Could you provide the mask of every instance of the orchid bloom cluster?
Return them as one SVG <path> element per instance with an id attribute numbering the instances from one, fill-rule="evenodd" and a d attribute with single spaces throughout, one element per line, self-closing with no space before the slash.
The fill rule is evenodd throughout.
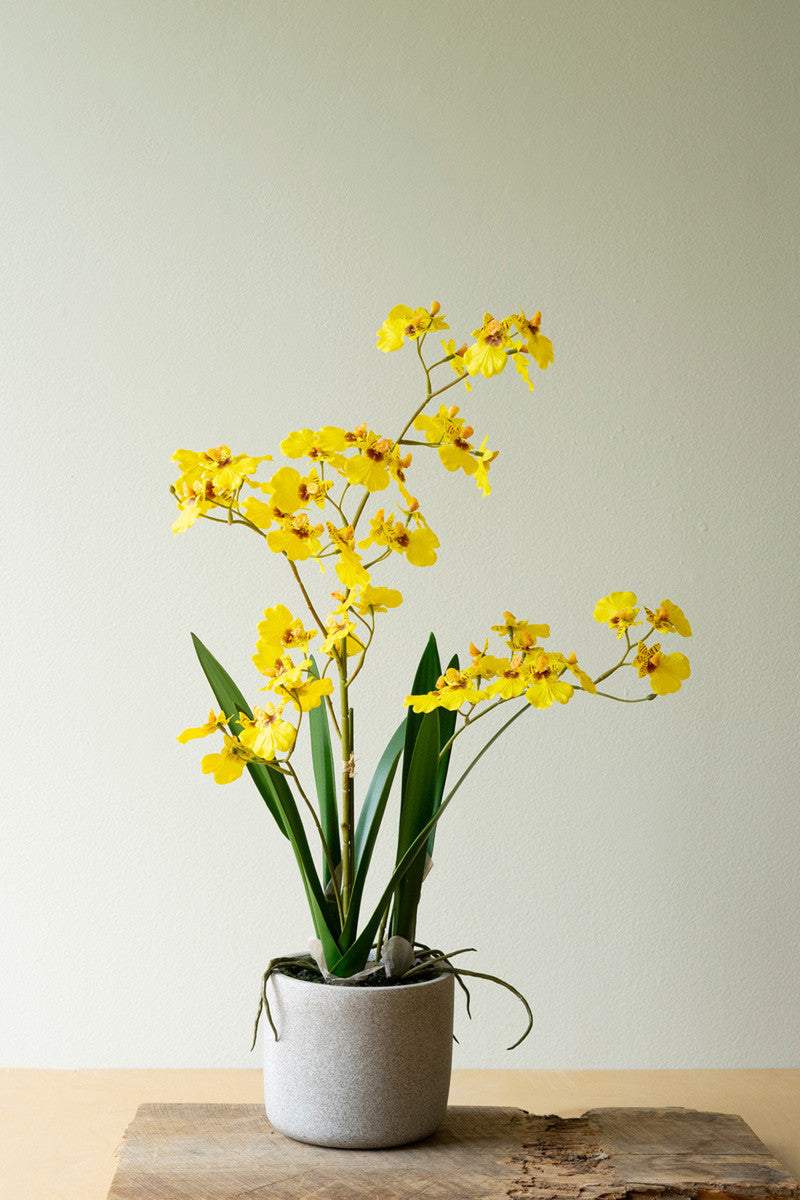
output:
<path id="1" fill-rule="evenodd" d="M 435 564 L 439 542 L 406 483 L 414 446 L 435 451 L 445 471 L 469 475 L 486 497 L 491 491 L 487 474 L 498 453 L 488 448 L 486 436 L 479 442 L 457 406 L 440 403 L 434 413 L 424 411 L 439 394 L 477 374 L 487 378 L 500 373 L 511 358 L 530 388 L 529 359 L 544 371 L 553 360 L 552 342 L 540 332 L 541 313 L 529 319 L 523 311 L 498 321 L 487 313 L 471 345 L 441 340 L 443 355 L 427 366 L 421 350 L 428 335 L 449 328 L 436 303 L 429 310 L 399 305 L 392 308 L 378 333 L 377 348 L 389 353 L 413 341 L 426 375 L 427 397 L 396 437 L 381 436 L 365 423 L 350 431 L 333 425 L 291 432 L 279 446 L 285 459 L 305 461 L 300 468 L 283 464 L 266 481 L 255 478 L 261 464 L 274 461 L 271 455 L 234 454 L 224 445 L 202 452 L 179 450 L 173 457 L 182 471 L 172 490 L 180 510 L 172 531 L 184 533 L 200 518 L 244 526 L 263 537 L 272 553 L 284 556 L 299 585 L 314 628 L 309 629 L 282 604 L 265 611 L 253 660 L 274 700 L 253 712 L 254 721 L 237 717 L 243 727 L 237 739 L 223 732 L 229 717 L 211 714 L 208 723 L 183 732 L 181 741 L 222 730 L 225 739 L 221 752 L 204 756 L 203 769 L 221 783 L 238 778 L 249 761 L 274 761 L 278 754 L 291 755 L 297 730 L 283 715 L 287 704 L 301 714 L 332 696 L 335 683 L 326 673 L 334 663 L 347 687 L 359 673 L 375 630 L 375 617 L 403 603 L 397 589 L 373 585 L 371 570 L 395 553 L 417 568 Z M 332 565 L 341 586 L 330 594 L 336 604 L 324 616 L 310 599 L 297 565 L 313 560 L 323 572 Z M 316 678 L 308 652 L 312 637 L 327 660 L 322 678 Z M 368 499 L 391 488 L 392 501 L 365 515 Z M 448 363 L 457 377 L 434 389 L 433 372 Z M 409 436 L 413 429 L 424 435 L 424 442 Z M 369 526 L 358 528 L 365 516 Z"/>
<path id="2" fill-rule="evenodd" d="M 206 723 L 183 731 L 180 742 L 221 732 L 224 745 L 202 759 L 202 769 L 221 784 L 237 779 L 249 764 L 263 764 L 292 778 L 320 832 L 341 917 L 346 918 L 354 868 L 353 721 L 349 691 L 361 671 L 375 633 L 376 618 L 401 605 L 403 594 L 372 579 L 378 567 L 395 554 L 417 569 L 435 564 L 439 542 L 411 489 L 412 459 L 433 451 L 446 472 L 469 476 L 484 496 L 490 495 L 489 472 L 497 456 L 456 407 L 444 404 L 439 397 L 457 384 L 499 375 L 510 361 L 531 389 L 530 365 L 545 370 L 553 361 L 552 341 L 541 333 L 541 313 L 528 317 L 521 311 L 499 320 L 486 313 L 471 342 L 440 339 L 441 353 L 425 354 L 433 335 L 449 328 L 436 302 L 429 309 L 394 306 L 378 332 L 377 348 L 388 354 L 412 343 L 425 378 L 425 398 L 393 437 L 374 431 L 366 422 L 351 430 L 332 425 L 292 431 L 279 446 L 287 462 L 264 479 L 256 477 L 272 455 L 235 454 L 225 445 L 201 452 L 179 449 L 173 457 L 182 472 L 171 489 L 179 509 L 173 532 L 186 532 L 200 519 L 243 527 L 262 538 L 270 551 L 285 560 L 303 599 L 302 617 L 281 603 L 264 609 L 253 658 L 270 699 L 248 712 L 211 712 Z M 613 592 L 598 603 L 593 615 L 626 640 L 626 652 L 618 663 L 593 679 L 573 654 L 542 648 L 550 628 L 505 613 L 501 624 L 493 626 L 508 651 L 498 656 L 472 645 L 470 666 L 449 666 L 430 693 L 406 697 L 415 714 L 443 708 L 463 718 L 444 749 L 479 716 L 517 698 L 538 710 L 569 702 L 576 690 L 602 695 L 597 685 L 624 666 L 633 666 L 652 688 L 647 700 L 678 690 L 690 669 L 682 653 L 664 654 L 651 635 L 692 635 L 681 609 L 668 600 L 645 612 L 650 629 L 638 642 L 630 639 L 640 611 L 632 592 Z M 303 715 L 323 704 L 341 745 L 341 864 L 331 861 L 318 818 L 293 766 L 292 757 Z M 313 599 L 311 579 L 304 575 L 312 561 L 323 575 L 332 567 L 326 587 L 332 605 Z M 334 700 L 334 676 L 338 676 L 338 705 Z"/>
<path id="3" fill-rule="evenodd" d="M 418 714 L 441 708 L 458 712 L 468 725 L 475 717 L 474 710 L 484 701 L 490 702 L 488 711 L 508 701 L 522 697 L 534 708 L 547 709 L 554 703 L 567 704 L 577 690 L 600 696 L 596 685 L 624 666 L 634 666 L 640 678 L 648 678 L 653 692 L 642 698 L 650 699 L 677 691 L 690 673 L 688 659 L 682 653 L 662 654 L 660 643 L 648 645 L 647 640 L 656 632 L 665 634 L 675 632 L 684 637 L 691 637 L 691 628 L 681 609 L 665 598 L 655 612 L 645 607 L 650 629 L 635 647 L 628 633 L 639 613 L 636 596 L 631 592 L 613 592 L 595 605 L 594 619 L 616 630 L 618 638 L 626 636 L 626 652 L 619 662 L 594 680 L 579 664 L 574 650 L 567 654 L 542 648 L 538 639 L 550 637 L 550 626 L 517 619 L 510 611 L 503 614 L 503 624 L 492 626 L 511 654 L 501 657 L 488 654 L 488 637 L 482 649 L 470 644 L 471 664 L 463 669 L 451 667 L 440 676 L 433 691 L 425 694 L 408 696 L 405 701 Z"/>

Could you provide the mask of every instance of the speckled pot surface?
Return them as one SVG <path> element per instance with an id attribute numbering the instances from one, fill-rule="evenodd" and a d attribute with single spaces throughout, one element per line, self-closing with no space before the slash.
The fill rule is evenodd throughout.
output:
<path id="1" fill-rule="evenodd" d="M 450 1080 L 452 1049 L 454 978 L 446 973 L 427 982 L 385 987 L 336 986 L 300 980 L 275 973 L 268 980 L 268 996 L 278 1041 L 267 1023 L 264 1035 L 264 1086 L 266 1114 L 274 1128 L 294 1139 L 324 1146 L 367 1149 L 402 1145 L 425 1138 L 434 1132 L 445 1117 Z"/>

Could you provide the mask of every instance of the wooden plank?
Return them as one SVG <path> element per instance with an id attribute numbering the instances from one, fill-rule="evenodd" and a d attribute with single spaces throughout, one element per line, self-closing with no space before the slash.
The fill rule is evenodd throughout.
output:
<path id="1" fill-rule="evenodd" d="M 327 1150 L 292 1141 L 273 1131 L 258 1105 L 161 1104 L 141 1106 L 126 1133 L 108 1200 L 411 1200 L 620 1200 L 631 1197 L 677 1200 L 800 1200 L 797 1185 L 740 1117 L 682 1109 L 597 1108 L 575 1119 L 533 1115 L 509 1108 L 451 1108 L 439 1134 L 416 1145 L 381 1151 Z"/>

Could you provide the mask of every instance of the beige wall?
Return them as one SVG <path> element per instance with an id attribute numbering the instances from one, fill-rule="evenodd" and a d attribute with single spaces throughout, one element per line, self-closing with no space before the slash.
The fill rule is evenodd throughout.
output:
<path id="1" fill-rule="evenodd" d="M 617 646 L 591 619 L 595 600 L 614 588 L 681 603 L 694 626 L 693 676 L 679 696 L 631 708 L 577 698 L 567 709 L 530 714 L 471 778 L 442 828 L 421 915 L 423 933 L 443 947 L 477 946 L 473 966 L 512 978 L 535 1006 L 536 1031 L 515 1056 L 504 1053 L 520 1022 L 512 1000 L 476 986 L 472 1026 L 460 1019 L 457 1065 L 571 1067 L 798 1066 L 797 850 L 797 178 L 799 9 L 794 2 L 439 3 L 69 3 L 38 0 L 2 6 L 2 344 L 6 501 L 5 726 L 0 892 L 3 992 L 0 1053 L 7 1066 L 245 1066 L 259 977 L 270 955 L 303 946 L 309 932 L 291 859 L 247 782 L 221 789 L 199 773 L 199 753 L 172 740 L 210 704 L 187 639 L 193 628 L 252 690 L 260 683 L 248 661 L 262 607 L 293 598 L 289 580 L 251 538 L 207 524 L 173 540 L 169 457 L 177 446 L 275 450 L 285 430 L 330 422 L 392 430 L 418 391 L 413 355 L 380 356 L 373 335 L 391 304 L 441 301 L 458 338 L 490 311 L 542 308 L 557 360 L 529 398 L 512 372 L 455 400 L 500 451 L 491 499 L 431 468 L 424 507 L 443 544 L 436 569 L 396 576 L 408 603 L 391 618 L 358 703 L 362 781 L 395 723 L 422 641 L 432 627 L 449 652 L 480 638 L 504 608 L 552 624 L 554 643 L 601 669 Z"/>

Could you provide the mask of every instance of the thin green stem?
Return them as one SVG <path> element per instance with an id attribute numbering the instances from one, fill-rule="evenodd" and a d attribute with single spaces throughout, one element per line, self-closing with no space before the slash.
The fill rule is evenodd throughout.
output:
<path id="1" fill-rule="evenodd" d="M 337 736 L 341 742 L 342 736 L 341 731 L 330 694 L 326 694 L 324 697 L 329 716 L 334 726 Z"/>
<path id="2" fill-rule="evenodd" d="M 342 800 L 341 812 L 342 888 L 342 898 L 345 916 L 349 910 L 353 879 L 354 843 L 353 778 L 353 711 L 349 704 L 346 651 L 345 643 L 336 653 L 340 682 L 341 745 L 342 758 L 341 791 Z"/>
<path id="3" fill-rule="evenodd" d="M 353 674 L 349 677 L 348 686 L 351 686 L 363 667 L 366 655 L 374 635 L 374 616 L 371 628 L 367 622 L 364 622 L 369 630 L 369 635 L 361 654 L 357 665 Z"/>
<path id="4" fill-rule="evenodd" d="M 328 631 L 326 627 L 319 616 L 303 583 L 298 570 L 295 564 L 292 560 L 287 558 L 291 570 L 296 580 L 308 607 L 317 625 L 324 637 L 328 637 Z"/>
<path id="5" fill-rule="evenodd" d="M 634 698 L 623 698 L 607 693 L 598 691 L 594 694 L 623 703 L 638 703 L 653 700 L 658 698 L 657 694 L 653 692 L 642 697 Z M 575 690 L 585 691 L 585 689 L 576 686 Z"/>
<path id="6" fill-rule="evenodd" d="M 458 736 L 468 728 L 475 724 L 481 718 L 495 711 L 512 698 L 502 698 L 492 705 L 479 711 L 474 717 L 471 713 L 464 715 L 464 723 L 461 728 L 455 731 L 442 748 L 439 755 L 440 760 L 449 749 Z"/>
<path id="7" fill-rule="evenodd" d="M 623 666 L 632 648 L 632 644 L 630 638 L 628 629 L 625 629 L 626 649 L 622 657 L 619 662 L 593 680 L 595 684 L 600 683 Z"/>
<path id="8" fill-rule="evenodd" d="M 383 553 L 368 563 L 364 564 L 364 569 L 368 570 L 390 556 L 392 552 L 391 548 L 387 548 Z"/>

